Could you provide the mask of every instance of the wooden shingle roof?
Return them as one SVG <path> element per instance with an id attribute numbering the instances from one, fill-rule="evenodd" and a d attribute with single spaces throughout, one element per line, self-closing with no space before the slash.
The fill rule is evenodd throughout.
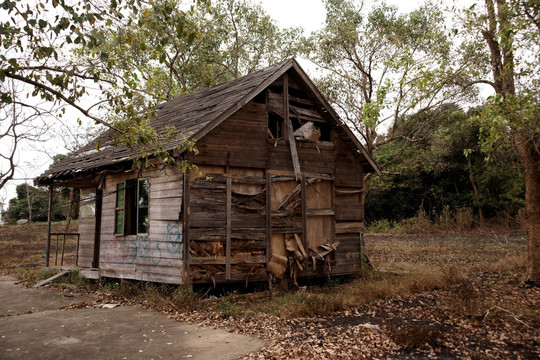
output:
<path id="1" fill-rule="evenodd" d="M 347 126 L 343 125 L 333 110 L 294 59 L 289 59 L 282 62 L 223 84 L 199 91 L 158 105 L 156 119 L 152 121 L 153 128 L 159 132 L 165 131 L 166 126 L 174 126 L 177 130 L 191 139 L 200 139 L 250 101 L 258 94 L 292 67 L 299 75 L 321 103 L 344 129 L 366 158 L 375 171 L 380 172 L 377 166 Z M 133 151 L 126 147 L 114 146 L 110 135 L 112 130 L 107 130 L 95 140 L 67 157 L 35 179 L 36 185 L 50 185 L 64 183 L 76 183 L 76 179 L 93 178 L 101 171 L 105 169 L 124 168 L 131 163 L 130 157 L 133 156 Z M 99 145 L 99 150 L 96 150 L 96 141 Z M 170 149 L 174 148 L 176 144 L 172 143 Z"/>

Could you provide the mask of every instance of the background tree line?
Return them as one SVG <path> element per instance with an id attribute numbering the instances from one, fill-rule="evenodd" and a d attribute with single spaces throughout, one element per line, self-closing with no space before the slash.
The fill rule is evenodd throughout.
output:
<path id="1" fill-rule="evenodd" d="M 26 183 L 16 186 L 16 197 L 9 200 L 9 211 L 6 213 L 7 223 L 14 223 L 18 220 L 25 219 L 31 222 L 43 222 L 48 220 L 48 213 L 49 193 L 48 189 L 32 186 Z M 75 195 L 75 202 L 72 207 L 69 206 L 70 202 L 70 198 L 69 189 L 54 190 L 52 201 L 52 211 L 51 213 L 52 221 L 59 221 L 66 220 L 71 209 L 71 219 L 78 219 L 78 191 Z"/>
<path id="2" fill-rule="evenodd" d="M 518 212 L 524 205 L 524 196 L 525 190 L 522 167 L 519 162 L 516 150 L 510 146 L 501 146 L 491 151 L 489 159 L 480 149 L 478 140 L 482 132 L 480 125 L 474 119 L 482 111 L 478 107 L 465 111 L 455 104 L 447 104 L 433 113 L 413 114 L 411 121 L 425 123 L 425 117 L 430 118 L 428 135 L 411 147 L 395 162 L 388 167 L 385 177 L 371 177 L 366 203 L 366 221 L 368 225 L 388 225 L 420 216 L 436 224 L 458 230 L 467 230 L 475 226 L 496 222 L 509 227 L 519 226 Z M 374 151 L 376 160 L 383 163 L 395 157 L 395 153 L 401 149 L 403 140 L 398 140 Z"/>

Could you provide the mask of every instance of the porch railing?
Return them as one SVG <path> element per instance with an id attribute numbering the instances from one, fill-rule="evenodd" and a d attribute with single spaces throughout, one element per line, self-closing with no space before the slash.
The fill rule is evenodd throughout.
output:
<path id="1" fill-rule="evenodd" d="M 80 233 L 50 233 L 50 238 L 49 236 L 46 257 L 46 266 L 48 267 L 50 265 L 51 243 L 55 244 L 54 254 L 55 252 L 54 266 L 64 266 L 64 258 L 67 250 L 68 254 L 72 256 L 73 240 L 77 241 L 76 242 L 75 247 L 75 258 L 74 265 L 77 266 L 78 264 L 78 256 Z M 58 264 L 59 260 L 59 253 L 61 250 L 60 259 L 60 264 Z M 66 248 L 66 241 L 68 242 L 68 246 Z M 56 240 L 51 241 L 55 236 Z"/>

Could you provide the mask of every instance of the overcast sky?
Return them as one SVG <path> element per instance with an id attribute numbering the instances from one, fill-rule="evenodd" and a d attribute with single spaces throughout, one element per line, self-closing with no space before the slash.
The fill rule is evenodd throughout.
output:
<path id="1" fill-rule="evenodd" d="M 322 0 L 253 0 L 254 3 L 261 3 L 271 17 L 275 19 L 281 27 L 303 27 L 307 33 L 316 30 L 321 27 L 325 19 L 325 11 Z M 397 6 L 401 12 L 409 12 L 418 6 L 422 2 L 411 0 L 386 0 L 386 4 Z M 373 0 L 366 0 L 365 3 L 374 3 Z"/>
<path id="2" fill-rule="evenodd" d="M 252 0 L 253 3 L 260 3 L 267 12 L 277 23 L 281 27 L 301 27 L 305 29 L 305 35 L 322 27 L 325 17 L 325 11 L 322 0 Z M 44 153 L 37 152 L 26 146 L 21 152 L 18 159 L 20 167 L 16 172 L 15 179 L 32 178 L 40 174 L 46 170 L 51 162 L 48 155 Z M 4 188 L 0 190 L 0 202 L 7 203 L 11 198 L 15 197 L 15 188 L 17 184 L 24 182 L 23 180 L 10 181 Z M 386 0 L 387 4 L 399 6 L 400 11 L 405 12 L 413 10 L 420 3 L 417 1 L 403 0 Z M 57 142 L 48 146 L 55 153 L 66 153 L 67 151 L 61 143 Z M 299 58 L 300 64 L 309 71 L 310 63 Z"/>

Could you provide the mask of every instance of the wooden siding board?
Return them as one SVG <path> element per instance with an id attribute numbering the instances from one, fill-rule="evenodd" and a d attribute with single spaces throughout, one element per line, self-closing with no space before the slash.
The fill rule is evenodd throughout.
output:
<path id="1" fill-rule="evenodd" d="M 106 176 L 104 193 L 112 194 L 102 205 L 102 235 L 100 253 L 100 268 L 106 271 L 101 275 L 114 274 L 125 278 L 136 279 L 150 279 L 161 282 L 182 283 L 183 259 L 182 249 L 183 245 L 182 230 L 179 221 L 179 214 L 182 208 L 182 188 L 177 187 L 182 184 L 182 175 L 179 173 L 164 175 L 163 170 L 155 169 L 146 169 L 141 175 L 150 180 L 149 197 L 149 233 L 145 235 L 114 236 L 115 222 L 116 184 L 132 178 L 137 178 L 135 172 L 112 174 Z"/>
<path id="2" fill-rule="evenodd" d="M 78 265 L 82 267 L 92 267 L 94 249 L 95 235 L 95 217 L 83 217 L 79 219 L 78 230 L 79 234 Z"/>

